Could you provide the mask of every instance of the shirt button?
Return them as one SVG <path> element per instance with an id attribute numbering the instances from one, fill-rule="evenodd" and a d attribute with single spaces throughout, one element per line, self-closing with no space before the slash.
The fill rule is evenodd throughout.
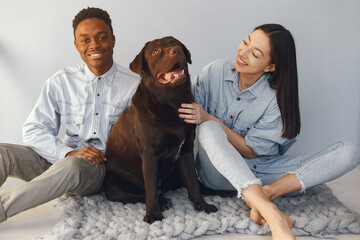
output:
<path id="1" fill-rule="evenodd" d="M 237 101 L 240 101 L 241 98 L 239 97 L 237 97 Z"/>
<path id="2" fill-rule="evenodd" d="M 98 77 L 98 80 L 101 80 L 101 77 Z"/>
<path id="3" fill-rule="evenodd" d="M 98 96 L 100 96 L 99 92 L 97 95 Z"/>
<path id="4" fill-rule="evenodd" d="M 97 132 L 93 132 L 94 136 L 96 133 Z"/>
<path id="5" fill-rule="evenodd" d="M 100 115 L 97 113 L 95 113 L 95 115 Z"/>
<path id="6" fill-rule="evenodd" d="M 257 168 L 255 164 L 253 167 L 255 170 Z"/>
<path id="7" fill-rule="evenodd" d="M 231 115 L 230 118 L 233 119 L 233 115 Z"/>

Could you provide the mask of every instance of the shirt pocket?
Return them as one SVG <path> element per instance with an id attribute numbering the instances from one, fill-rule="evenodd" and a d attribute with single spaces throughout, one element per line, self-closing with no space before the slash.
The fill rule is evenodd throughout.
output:
<path id="1" fill-rule="evenodd" d="M 208 109 L 208 113 L 222 121 L 224 117 L 225 113 L 225 108 L 214 102 L 209 102 Z"/>
<path id="2" fill-rule="evenodd" d="M 81 105 L 75 106 L 67 105 L 65 110 L 66 110 L 64 114 L 61 114 L 61 120 L 62 124 L 65 124 L 65 134 L 70 137 L 74 136 L 78 136 L 83 137 L 84 133 L 83 134 L 84 129 L 85 107 L 85 105 Z"/>
<path id="3" fill-rule="evenodd" d="M 83 128 L 84 120 L 84 115 L 82 114 L 69 114 L 61 117 L 61 122 L 65 124 L 65 132 L 67 136 L 79 136 Z"/>

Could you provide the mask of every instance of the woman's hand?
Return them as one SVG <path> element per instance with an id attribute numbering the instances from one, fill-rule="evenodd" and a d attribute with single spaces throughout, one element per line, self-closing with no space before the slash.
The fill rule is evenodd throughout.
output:
<path id="1" fill-rule="evenodd" d="M 74 156 L 78 156 L 91 162 L 94 164 L 96 163 L 100 168 L 104 163 L 105 160 L 106 162 L 106 158 L 102 152 L 96 148 L 90 145 L 87 145 L 87 146 L 83 148 L 78 151 L 75 150 L 70 152 L 67 155 L 66 153 L 66 157 Z"/>
<path id="2" fill-rule="evenodd" d="M 212 115 L 211 115 L 204 110 L 199 104 L 193 103 L 189 104 L 183 103 L 182 105 L 181 103 L 181 108 L 178 109 L 178 112 L 180 112 L 179 117 L 184 119 L 185 123 L 196 124 L 198 125 L 204 122 L 212 119 Z"/>

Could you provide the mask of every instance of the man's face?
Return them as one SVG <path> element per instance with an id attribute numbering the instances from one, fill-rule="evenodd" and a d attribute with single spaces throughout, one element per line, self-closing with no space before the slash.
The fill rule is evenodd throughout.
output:
<path id="1" fill-rule="evenodd" d="M 102 20 L 97 18 L 88 18 L 79 23 L 75 31 L 75 37 L 74 44 L 80 55 L 83 60 L 94 74 L 98 76 L 102 75 L 108 71 L 112 67 L 113 61 L 113 50 L 115 42 L 115 37 L 111 33 L 110 27 Z"/>

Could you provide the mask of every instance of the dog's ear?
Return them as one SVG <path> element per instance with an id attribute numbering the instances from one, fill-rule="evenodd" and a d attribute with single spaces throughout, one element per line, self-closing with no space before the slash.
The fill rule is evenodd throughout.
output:
<path id="1" fill-rule="evenodd" d="M 134 72 L 135 73 L 140 74 L 138 75 L 142 76 L 142 62 L 144 51 L 144 47 L 141 51 L 134 59 L 130 64 L 129 66 L 130 70 Z"/>
<path id="2" fill-rule="evenodd" d="M 134 58 L 134 60 L 130 63 L 129 67 L 131 71 L 140 75 L 140 77 L 142 77 L 143 69 L 143 62 L 145 51 L 146 45 L 148 44 L 145 44 L 145 45 L 138 55 Z"/>
<path id="3" fill-rule="evenodd" d="M 186 59 L 189 64 L 192 64 L 191 56 L 190 52 L 186 47 L 185 45 L 181 43 L 182 48 L 185 55 Z"/>

